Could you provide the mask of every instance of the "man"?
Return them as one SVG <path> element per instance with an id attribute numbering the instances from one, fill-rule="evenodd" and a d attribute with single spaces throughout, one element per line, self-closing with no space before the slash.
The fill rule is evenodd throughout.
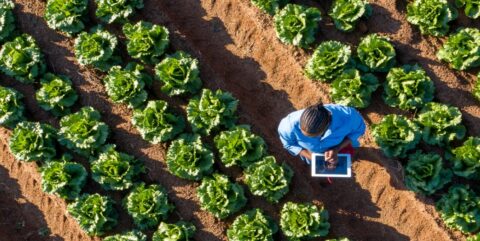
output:
<path id="1" fill-rule="evenodd" d="M 321 103 L 309 107 L 305 109 L 296 111 L 291 113 L 283 119 L 281 121 L 278 128 L 279 135 L 284 147 L 291 154 L 295 156 L 299 155 L 307 164 L 311 164 L 312 153 L 324 153 L 327 164 L 327 168 L 334 169 L 338 161 L 337 154 L 342 153 L 354 154 L 354 148 L 359 147 L 358 139 L 364 134 L 366 127 L 364 122 L 360 113 L 353 108 L 335 104 L 328 104 L 324 105 Z"/>

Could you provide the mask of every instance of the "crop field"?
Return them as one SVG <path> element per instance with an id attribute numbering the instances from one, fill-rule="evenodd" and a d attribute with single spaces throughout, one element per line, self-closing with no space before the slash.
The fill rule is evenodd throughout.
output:
<path id="1" fill-rule="evenodd" d="M 475 0 L 85 0 L 0 0 L 0 241 L 86 240 L 129 241 L 275 241 L 325 240 L 336 241 L 480 241 L 480 28 L 480 3 Z M 358 108 L 367 126 L 352 164 L 353 178 L 335 178 L 332 184 L 310 176 L 310 167 L 283 148 L 277 129 L 281 120 L 290 113 L 319 102 L 347 105 Z"/>

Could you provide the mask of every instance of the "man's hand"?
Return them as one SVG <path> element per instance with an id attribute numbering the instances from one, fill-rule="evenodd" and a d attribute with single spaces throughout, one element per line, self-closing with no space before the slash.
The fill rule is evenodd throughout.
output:
<path id="1" fill-rule="evenodd" d="M 309 151 L 305 149 L 303 149 L 300 153 L 300 155 L 308 159 L 308 160 L 312 160 L 312 153 Z"/>
<path id="2" fill-rule="evenodd" d="M 332 150 L 329 150 L 324 153 L 325 157 L 325 159 L 327 166 L 328 169 L 335 169 L 338 163 L 338 151 L 334 149 L 330 149 Z"/>

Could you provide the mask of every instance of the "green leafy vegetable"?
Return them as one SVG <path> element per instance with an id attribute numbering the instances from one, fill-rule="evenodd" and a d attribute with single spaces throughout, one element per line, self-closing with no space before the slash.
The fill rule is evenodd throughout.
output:
<path id="1" fill-rule="evenodd" d="M 249 166 L 245 171 L 245 182 L 249 188 L 252 194 L 266 198 L 269 202 L 278 203 L 280 199 L 288 193 L 289 189 L 289 184 L 293 176 L 293 170 L 286 164 L 280 165 L 276 163 L 275 157 L 271 156 L 267 156 L 260 161 Z"/>
<path id="2" fill-rule="evenodd" d="M 95 160 L 91 164 L 92 178 L 102 186 L 106 190 L 126 190 L 133 186 L 134 182 L 138 179 L 140 173 L 145 172 L 143 163 L 134 157 L 125 153 L 119 152 L 115 149 L 115 145 L 105 145 L 103 150 Z"/>
<path id="3" fill-rule="evenodd" d="M 260 209 L 253 209 L 241 215 L 236 218 L 231 226 L 227 231 L 227 236 L 229 241 L 253 241 L 251 240 L 260 241 L 274 241 L 273 235 L 278 231 L 278 227 L 272 219 L 264 214 L 262 212 Z"/>
<path id="4" fill-rule="evenodd" d="M 108 126 L 103 122 L 100 121 L 100 113 L 91 107 L 83 107 L 78 112 L 62 117 L 60 121 L 59 142 L 63 145 L 81 155 L 86 156 L 92 154 L 105 143 L 108 136 L 109 130 Z"/>
<path id="5" fill-rule="evenodd" d="M 84 21 L 88 12 L 88 0 L 48 0 L 46 5 L 44 17 L 49 27 L 55 30 L 61 31 L 71 36 L 72 35 L 82 31 L 85 27 Z"/>
<path id="6" fill-rule="evenodd" d="M 23 121 L 17 124 L 13 132 L 9 142 L 10 151 L 16 159 L 26 161 L 49 161 L 56 156 L 55 140 L 56 138 L 56 130 L 51 126 L 47 124 L 43 124 L 36 122 Z"/>
<path id="7" fill-rule="evenodd" d="M 13 14 L 13 10 L 15 6 L 14 2 L 10 0 L 3 0 L 0 4 L 0 42 L 4 41 L 10 37 L 14 31 L 15 27 L 15 18 Z"/>
<path id="8" fill-rule="evenodd" d="M 46 68 L 44 57 L 35 40 L 30 35 L 22 34 L 11 41 L 4 43 L 0 51 L 0 70 L 5 74 L 12 77 L 21 82 L 27 84 L 33 83 L 36 78 L 44 73 Z"/>
<path id="9" fill-rule="evenodd" d="M 457 70 L 464 70 L 480 66 L 480 30 L 473 28 L 466 28 L 458 30 L 458 32 L 450 35 L 445 43 L 441 49 L 437 53 L 437 58 L 441 60 L 445 61 L 450 64 L 451 67 Z"/>
<path id="10" fill-rule="evenodd" d="M 465 141 L 462 146 L 453 149 L 451 154 L 447 155 L 447 158 L 453 162 L 453 170 L 456 175 L 470 179 L 480 180 L 480 137 L 471 137 Z"/>
<path id="11" fill-rule="evenodd" d="M 169 32 L 167 28 L 162 26 L 153 24 L 149 22 L 141 21 L 134 25 L 130 23 L 126 23 L 123 27 L 123 31 L 127 39 L 127 50 L 129 54 L 132 58 L 141 60 L 142 62 L 150 64 L 154 64 L 158 62 L 160 58 L 164 53 L 169 44 Z"/>
<path id="12" fill-rule="evenodd" d="M 228 167 L 238 164 L 244 168 L 258 160 L 266 154 L 266 149 L 267 149 L 264 139 L 250 132 L 250 126 L 243 125 L 241 126 L 237 126 L 230 130 L 222 132 L 214 138 L 215 145 L 221 156 L 221 161 Z"/>
<path id="13" fill-rule="evenodd" d="M 368 17 L 372 14 L 372 9 L 367 0 L 334 0 L 331 11 L 330 10 L 329 15 L 334 21 L 336 28 L 342 31 L 348 32 L 353 31 L 358 21 L 363 17 Z"/>
<path id="14" fill-rule="evenodd" d="M 88 174 L 86 170 L 82 165 L 77 163 L 71 162 L 71 156 L 64 155 L 61 161 L 54 161 L 48 162 L 40 168 L 41 175 L 42 179 L 42 190 L 47 193 L 56 194 L 62 198 L 69 200 L 76 199 L 79 195 L 86 182 L 87 176 Z"/>
<path id="15" fill-rule="evenodd" d="M 12 128 L 19 122 L 25 119 L 24 116 L 24 106 L 21 100 L 23 99 L 23 95 L 15 90 L 7 87 L 0 86 L 0 124 L 7 127 Z"/>
<path id="16" fill-rule="evenodd" d="M 381 122 L 373 125 L 372 134 L 378 144 L 387 157 L 398 157 L 402 158 L 405 157 L 408 151 L 414 149 L 420 140 L 421 135 L 418 127 L 415 123 L 400 115 L 392 114 L 385 116 Z"/>
<path id="17" fill-rule="evenodd" d="M 233 97 L 231 93 L 218 90 L 214 92 L 208 89 L 203 89 L 200 97 L 192 98 L 189 102 L 187 108 L 187 118 L 191 125 L 194 132 L 201 134 L 209 135 L 214 130 L 222 126 L 228 128 L 234 127 L 237 117 L 236 112 L 238 104 L 238 100 Z"/>
<path id="18" fill-rule="evenodd" d="M 443 161 L 441 156 L 437 154 L 433 153 L 422 153 L 420 150 L 415 153 L 410 155 L 408 163 L 405 169 L 405 184 L 410 190 L 428 195 L 431 195 L 451 181 L 452 173 L 449 169 L 445 169 L 443 166 Z"/>
<path id="19" fill-rule="evenodd" d="M 205 177 L 202 181 L 201 185 L 197 188 L 197 194 L 200 203 L 201 209 L 211 212 L 217 218 L 223 219 L 237 212 L 244 207 L 247 201 L 246 197 L 245 197 L 243 188 L 239 184 L 229 181 L 227 176 L 215 173 L 210 177 Z"/>
<path id="20" fill-rule="evenodd" d="M 393 107 L 397 107 L 404 110 L 419 108 L 433 100 L 435 88 L 433 82 L 423 69 L 417 65 L 405 65 L 401 67 L 392 68 L 388 73 L 384 87 L 385 91 L 383 96 L 386 104 Z"/>
<path id="21" fill-rule="evenodd" d="M 460 8 L 461 7 L 465 7 L 465 15 L 466 15 L 471 18 L 476 19 L 479 17 L 480 17 L 480 2 L 477 0 L 455 0 L 456 6 Z"/>
<path id="22" fill-rule="evenodd" d="M 480 233 L 477 234 L 473 236 L 467 237 L 466 241 L 480 241 Z"/>
<path id="23" fill-rule="evenodd" d="M 190 241 L 193 236 L 196 230 L 195 226 L 190 223 L 181 221 L 174 224 L 170 224 L 163 222 L 161 222 L 158 228 L 154 233 L 152 237 L 152 241 Z"/>
<path id="24" fill-rule="evenodd" d="M 109 236 L 104 238 L 103 241 L 147 241 L 147 236 L 141 232 L 136 230 L 134 230 L 132 231 L 126 232 L 122 234 L 118 234 Z"/>
<path id="25" fill-rule="evenodd" d="M 69 78 L 65 76 L 61 76 L 50 73 L 46 73 L 42 78 L 40 82 L 41 86 L 39 90 L 37 91 L 35 96 L 38 103 L 41 108 L 47 111 L 51 111 L 55 116 L 62 116 L 70 113 L 70 107 L 74 105 L 74 104 L 78 98 L 78 96 Z"/>
<path id="26" fill-rule="evenodd" d="M 153 228 L 158 226 L 160 222 L 168 217 L 168 213 L 175 207 L 169 203 L 167 193 L 165 189 L 159 185 L 153 184 L 146 187 L 143 183 L 133 189 L 130 193 L 124 200 L 124 205 L 129 214 L 133 219 L 136 226 L 142 230 Z"/>
<path id="27" fill-rule="evenodd" d="M 94 0 L 97 4 L 97 8 L 95 13 L 98 18 L 103 21 L 107 23 L 111 23 L 116 22 L 122 23 L 127 22 L 128 18 L 135 13 L 135 9 L 141 9 L 144 7 L 143 0 Z"/>
<path id="28" fill-rule="evenodd" d="M 167 152 L 166 160 L 169 171 L 173 174 L 179 177 L 190 180 L 201 180 L 206 175 L 211 173 L 214 161 L 213 153 L 207 147 L 203 145 L 200 136 L 191 134 L 184 134 L 172 142 Z"/>
<path id="29" fill-rule="evenodd" d="M 474 87 L 472 91 L 475 98 L 476 97 L 480 102 L 480 71 L 477 76 L 477 79 Z M 1 125 L 1 121 L 0 123 Z"/>
<path id="30" fill-rule="evenodd" d="M 75 55 L 81 65 L 88 66 L 92 66 L 102 71 L 108 71 L 112 66 L 121 64 L 121 58 L 117 55 L 116 50 L 118 43 L 117 38 L 112 34 L 105 30 L 103 30 L 99 27 L 95 27 L 90 33 L 84 32 L 80 33 L 76 39 L 74 47 L 75 51 Z"/>
<path id="31" fill-rule="evenodd" d="M 422 34 L 427 35 L 440 36 L 444 36 L 449 31 L 449 27 L 448 23 L 456 19 L 458 14 L 455 8 L 450 5 L 447 0 L 415 0 L 407 5 L 407 21 L 419 27 Z"/>
<path id="32" fill-rule="evenodd" d="M 251 0 L 252 3 L 259 8 L 264 11 L 271 15 L 273 15 L 280 10 L 283 6 L 287 4 L 290 0 Z"/>
<path id="33" fill-rule="evenodd" d="M 167 102 L 160 100 L 149 101 L 145 108 L 134 110 L 132 121 L 133 124 L 141 134 L 142 138 L 154 144 L 167 141 L 172 139 L 183 131 L 185 127 L 185 121 L 183 117 L 173 114 L 169 109 Z"/>
<path id="34" fill-rule="evenodd" d="M 315 36 L 319 28 L 318 25 L 321 19 L 321 13 L 319 9 L 312 7 L 307 7 L 295 4 L 287 4 L 284 8 L 275 14 L 274 19 L 276 33 L 281 42 L 304 48 L 309 47 L 315 40 Z"/>
<path id="35" fill-rule="evenodd" d="M 315 205 L 307 203 L 303 204 L 288 202 L 284 204 L 284 205 L 281 211 L 280 224 L 282 231 L 289 240 L 296 241 L 321 237 L 326 236 L 329 231 L 330 225 L 328 221 L 328 212 L 322 207 L 318 207 Z"/>
<path id="36" fill-rule="evenodd" d="M 145 102 L 147 98 L 148 94 L 144 89 L 145 85 L 151 83 L 151 77 L 147 74 L 143 72 L 144 67 L 141 65 L 133 63 L 129 63 L 123 70 L 121 66 L 114 66 L 108 71 L 108 75 L 103 79 L 108 96 L 112 99 L 113 102 L 118 103 L 128 104 L 129 108 L 135 108 L 139 106 Z"/>
<path id="37" fill-rule="evenodd" d="M 374 75 L 369 73 L 365 74 L 361 74 L 359 70 L 353 69 L 347 69 L 333 81 L 332 86 L 331 84 L 330 94 L 333 101 L 338 104 L 350 106 L 358 108 L 365 108 L 370 105 L 372 93 L 378 88 L 379 84 L 378 80 Z"/>
<path id="38" fill-rule="evenodd" d="M 98 194 L 84 194 L 81 196 L 72 203 L 68 205 L 67 209 L 69 213 L 79 224 L 81 229 L 85 231 L 88 235 L 95 236 L 99 236 L 110 230 L 117 225 L 117 221 L 118 215 L 117 211 L 113 208 L 114 202 L 109 197 Z"/>
<path id="39" fill-rule="evenodd" d="M 358 46 L 357 51 L 359 62 L 357 66 L 359 69 L 365 72 L 371 71 L 376 72 L 387 72 L 395 65 L 396 61 L 396 52 L 394 46 L 390 43 L 388 38 L 375 34 L 370 34 L 362 39 Z"/>
<path id="40" fill-rule="evenodd" d="M 457 229 L 464 233 L 472 233 L 478 231 L 480 228 L 480 197 L 473 192 L 469 187 L 461 185 L 457 185 L 450 188 L 448 193 L 442 196 L 442 197 L 436 204 L 436 208 L 447 226 L 451 228 Z"/>
<path id="41" fill-rule="evenodd" d="M 160 62 L 155 68 L 156 76 L 163 84 L 161 91 L 170 96 L 175 96 L 188 93 L 193 94 L 197 93 L 201 87 L 202 83 L 199 76 L 199 71 L 198 60 L 189 55 L 189 54 L 182 51 L 179 51 L 174 54 L 167 57 Z"/>
<path id="42" fill-rule="evenodd" d="M 337 41 L 325 41 L 320 44 L 316 49 L 305 67 L 305 73 L 308 78 L 324 82 L 333 80 L 342 73 L 345 68 L 351 61 L 351 51 L 350 46 Z"/>
<path id="43" fill-rule="evenodd" d="M 417 121 L 423 130 L 423 140 L 430 145 L 437 145 L 444 146 L 455 140 L 460 140 L 464 138 L 466 131 L 465 126 L 461 124 L 462 118 L 462 114 L 458 108 L 453 106 L 432 102 L 426 104 L 417 117 Z"/>

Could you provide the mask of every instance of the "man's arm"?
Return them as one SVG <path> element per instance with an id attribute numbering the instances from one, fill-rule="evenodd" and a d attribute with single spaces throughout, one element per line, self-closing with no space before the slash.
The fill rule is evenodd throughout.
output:
<path id="1" fill-rule="evenodd" d="M 293 131 L 289 124 L 284 118 L 279 125 L 278 130 L 279 136 L 284 148 L 292 155 L 294 156 L 306 154 L 303 152 L 303 148 L 298 145 L 297 141 L 293 136 Z"/>
<path id="2" fill-rule="evenodd" d="M 325 161 L 328 163 L 328 167 L 333 169 L 334 168 L 335 168 L 338 162 L 338 155 L 339 151 L 351 144 L 352 142 L 349 137 L 345 137 L 341 143 L 333 148 L 329 150 L 324 153 L 325 157 Z"/>

